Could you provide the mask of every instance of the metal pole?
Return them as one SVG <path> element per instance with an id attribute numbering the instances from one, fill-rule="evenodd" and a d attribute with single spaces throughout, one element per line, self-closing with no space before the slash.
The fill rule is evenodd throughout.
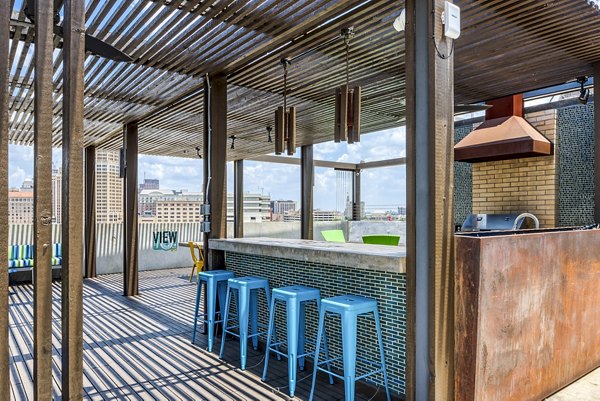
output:
<path id="1" fill-rule="evenodd" d="M 138 198 L 137 194 L 138 154 L 138 122 L 127 123 L 124 141 L 124 146 L 126 154 L 126 163 L 124 189 L 125 193 L 124 211 L 123 215 L 124 221 L 124 296 L 134 296 L 139 294 L 138 283 L 138 223 L 137 208 Z"/>
<path id="2" fill-rule="evenodd" d="M 356 221 L 360 221 L 362 216 L 361 199 L 361 179 L 360 181 L 361 169 L 356 169 L 353 173 L 353 189 L 352 220 Z"/>
<path id="3" fill-rule="evenodd" d="M 85 278 L 93 278 L 97 276 L 96 269 L 96 150 L 95 146 L 89 146 L 85 148 L 85 235 L 85 266 Z"/>
<path id="4" fill-rule="evenodd" d="M 34 278 L 34 400 L 44 401 L 52 399 L 52 268 L 51 264 L 52 248 L 52 165 L 53 75 L 53 32 L 54 2 L 50 0 L 36 0 L 35 5 L 35 50 L 34 54 L 35 72 L 34 88 L 35 92 L 34 105 L 34 129 L 35 133 L 34 148 L 34 264 L 33 274 Z"/>
<path id="5" fill-rule="evenodd" d="M 243 159 L 234 161 L 234 238 L 243 238 L 243 220 L 244 222 L 243 207 Z"/>
<path id="6" fill-rule="evenodd" d="M 82 291 L 83 269 L 83 248 L 82 239 L 84 224 L 83 158 L 84 59 L 85 55 L 84 39 L 85 25 L 85 4 L 83 0 L 67 0 L 65 4 L 63 60 L 64 64 L 63 75 L 63 159 L 62 192 L 62 236 L 63 250 L 62 273 L 62 395 L 65 400 L 82 400 L 83 382 L 83 296 Z"/>
<path id="7" fill-rule="evenodd" d="M 312 145 L 306 145 L 301 147 L 301 238 L 312 240 L 313 238 L 313 210 L 314 176 L 313 147 Z"/>
<path id="8" fill-rule="evenodd" d="M 9 76 L 9 43 L 11 2 L 3 0 L 0 4 L 0 129 L 0 227 L 6 227 L 0 231 L 0 249 L 6 249 L 9 242 L 8 229 L 8 155 L 9 128 L 8 124 L 9 92 L 8 84 Z M 0 327 L 4 328 L 0 332 L 0 394 L 10 394 L 9 359 L 8 316 L 8 269 L 3 267 L 0 271 Z M 2 260 L 2 266 L 8 266 L 8 256 L 4 254 Z"/>

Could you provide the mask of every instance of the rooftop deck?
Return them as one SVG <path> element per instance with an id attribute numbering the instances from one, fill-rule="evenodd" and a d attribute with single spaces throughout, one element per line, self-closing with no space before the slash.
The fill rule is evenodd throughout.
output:
<path id="1" fill-rule="evenodd" d="M 84 281 L 84 400 L 197 400 L 201 399 L 220 400 L 274 400 L 287 399 L 287 362 L 271 360 L 269 386 L 261 382 L 263 352 L 250 351 L 247 371 L 239 371 L 239 348 L 233 341 L 227 349 L 225 360 L 219 360 L 217 353 L 204 351 L 205 336 L 197 336 L 197 345 L 190 344 L 195 296 L 195 284 L 187 281 L 188 268 L 140 273 L 140 297 L 122 297 L 122 278 L 120 274 L 106 275 Z M 33 319 L 33 287 L 29 285 L 11 286 L 10 305 L 11 400 L 33 400 L 33 357 L 32 353 Z M 53 319 L 53 394 L 55 399 L 60 399 L 60 282 L 54 284 Z M 343 386 L 340 382 L 332 386 L 321 380 L 317 400 L 332 400 L 343 399 Z M 357 387 L 357 400 L 375 400 L 384 398 L 384 392 L 367 386 Z M 296 399 L 308 399 L 311 381 L 308 372 L 300 372 Z"/>

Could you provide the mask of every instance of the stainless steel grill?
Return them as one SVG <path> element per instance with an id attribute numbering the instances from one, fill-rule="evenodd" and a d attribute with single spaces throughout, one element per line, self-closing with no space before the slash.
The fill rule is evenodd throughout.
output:
<path id="1" fill-rule="evenodd" d="M 512 230 L 516 220 L 519 215 L 517 214 L 470 214 L 461 227 L 461 231 L 468 232 L 477 231 Z M 523 229 L 525 219 L 521 218 L 517 225 L 517 229 Z"/>

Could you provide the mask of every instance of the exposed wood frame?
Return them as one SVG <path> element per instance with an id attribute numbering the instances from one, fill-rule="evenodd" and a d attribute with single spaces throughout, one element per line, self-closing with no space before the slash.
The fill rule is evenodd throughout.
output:
<path id="1" fill-rule="evenodd" d="M 82 238 L 84 234 L 84 199 L 85 195 L 84 182 L 83 144 L 84 138 L 83 116 L 84 112 L 84 70 L 85 48 L 84 42 L 85 22 L 85 0 L 70 0 L 65 2 L 64 11 L 63 82 L 63 128 L 62 155 L 63 163 L 62 186 L 62 242 L 63 250 L 62 273 L 62 290 L 61 294 L 62 308 L 61 318 L 62 322 L 62 397 L 66 400 L 82 400 L 83 384 L 83 270 L 84 257 Z"/>
<path id="2" fill-rule="evenodd" d="M 407 400 L 428 401 L 454 399 L 454 347 L 453 224 L 453 102 L 454 97 L 453 60 L 451 41 L 444 39 L 442 35 L 441 14 L 444 8 L 444 0 L 425 1 L 406 0 L 406 63 L 407 83 L 406 87 L 407 121 L 407 285 Z M 439 57 L 436 45 L 445 58 Z"/>
<path id="3" fill-rule="evenodd" d="M 85 238 L 85 278 L 93 278 L 97 276 L 96 267 L 96 150 L 95 146 L 89 146 L 85 148 Z"/>
<path id="4" fill-rule="evenodd" d="M 35 73 L 34 85 L 35 89 L 35 104 L 34 179 L 34 266 L 33 272 L 34 284 L 34 331 L 33 346 L 34 370 L 33 375 L 34 387 L 33 392 L 35 401 L 50 400 L 52 396 L 52 268 L 51 263 L 52 247 L 52 130 L 53 112 L 52 108 L 53 84 L 53 32 L 54 2 L 50 0 L 36 0 L 35 5 L 36 18 L 35 33 L 36 42 L 34 55 Z"/>
<path id="5" fill-rule="evenodd" d="M 9 121 L 9 93 L 8 89 L 9 73 L 9 38 L 11 9 L 9 1 L 1 1 L 0 6 L 0 123 L 0 227 L 8 227 L 8 184 L 8 165 Z M 9 340 L 8 329 L 9 325 L 8 312 L 8 300 L 9 288 L 8 269 L 2 268 L 0 272 L 0 329 L 0 375 L 0 394 L 10 394 L 9 356 Z M 8 229 L 1 229 L 0 234 L 0 249 L 6 249 L 9 241 Z M 5 253 L 2 258 L 2 266 L 8 266 L 8 257 Z"/>
<path id="6" fill-rule="evenodd" d="M 225 263 L 223 251 L 210 249 L 208 241 L 212 239 L 221 239 L 226 238 L 226 192 L 227 186 L 226 163 L 227 141 L 227 77 L 222 75 L 205 78 L 205 91 L 204 114 L 205 118 L 203 142 L 204 184 L 205 197 L 210 205 L 211 213 L 209 217 L 210 225 L 210 232 L 204 234 L 204 248 L 207 270 L 223 268 Z M 210 122 L 207 120 L 210 115 Z"/>
<path id="7" fill-rule="evenodd" d="M 234 238 L 243 238 L 244 234 L 243 233 L 244 209 L 243 205 L 244 201 L 243 186 L 243 159 L 234 161 Z"/>
<path id="8" fill-rule="evenodd" d="M 132 122 L 125 125 L 124 145 L 126 158 L 125 177 L 123 188 L 124 192 L 123 213 L 124 223 L 124 296 L 134 296 L 139 294 L 138 281 L 138 218 L 137 214 L 138 198 L 137 178 L 138 170 L 138 122 Z"/>
<path id="9" fill-rule="evenodd" d="M 305 145 L 301 147 L 301 230 L 301 238 L 312 240 L 313 238 L 313 212 L 314 190 L 314 174 L 313 151 L 313 145 Z"/>

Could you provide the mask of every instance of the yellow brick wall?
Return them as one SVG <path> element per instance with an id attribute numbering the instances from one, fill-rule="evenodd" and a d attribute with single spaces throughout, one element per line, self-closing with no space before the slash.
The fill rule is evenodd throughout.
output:
<path id="1" fill-rule="evenodd" d="M 473 164 L 473 213 L 514 213 L 529 212 L 534 214 L 539 218 L 541 227 L 556 227 L 558 190 L 557 163 L 558 148 L 554 146 L 554 155 L 549 156 L 479 163 Z M 546 110 L 529 114 L 524 117 L 554 144 L 556 144 L 556 110 Z"/>

